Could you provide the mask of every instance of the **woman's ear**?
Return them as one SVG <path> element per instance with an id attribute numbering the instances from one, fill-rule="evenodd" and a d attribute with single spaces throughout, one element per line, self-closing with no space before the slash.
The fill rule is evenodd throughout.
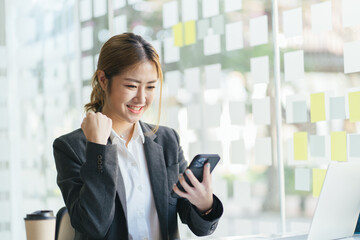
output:
<path id="1" fill-rule="evenodd" d="M 106 92 L 108 81 L 108 80 L 105 75 L 105 72 L 101 70 L 98 70 L 96 74 L 97 74 L 98 81 L 100 85 L 103 90 L 104 91 Z"/>

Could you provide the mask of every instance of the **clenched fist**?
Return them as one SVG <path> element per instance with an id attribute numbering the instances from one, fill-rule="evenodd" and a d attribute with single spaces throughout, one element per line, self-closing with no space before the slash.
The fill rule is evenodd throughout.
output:
<path id="1" fill-rule="evenodd" d="M 87 140 L 94 143 L 106 145 L 111 132 L 112 126 L 112 120 L 103 114 L 99 112 L 95 113 L 91 112 L 89 112 L 83 120 L 81 127 Z"/>

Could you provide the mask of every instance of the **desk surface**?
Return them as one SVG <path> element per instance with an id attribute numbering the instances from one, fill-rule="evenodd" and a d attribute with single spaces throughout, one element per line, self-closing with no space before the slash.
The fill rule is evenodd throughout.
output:
<path id="1" fill-rule="evenodd" d="M 266 240 L 277 240 L 286 239 L 286 237 L 295 236 L 294 234 L 289 233 L 287 234 L 278 234 L 264 235 L 260 235 L 242 236 L 224 237 L 213 238 L 209 238 L 209 239 L 218 240 Z M 360 234 L 355 234 L 354 236 L 346 238 L 341 238 L 341 240 L 360 240 Z M 292 240 L 296 240 L 296 238 L 292 238 Z"/>

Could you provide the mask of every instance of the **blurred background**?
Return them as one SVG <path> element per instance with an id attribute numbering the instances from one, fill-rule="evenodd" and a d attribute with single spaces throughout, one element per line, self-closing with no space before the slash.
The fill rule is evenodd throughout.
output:
<path id="1" fill-rule="evenodd" d="M 197 153 L 218 153 L 222 160 L 213 173 L 214 193 L 223 201 L 225 212 L 213 237 L 308 231 L 326 169 L 329 161 L 359 161 L 360 157 L 358 128 L 360 101 L 359 89 L 360 29 L 360 1 L 356 0 L 277 0 L 41 0 L 0 0 L 0 148 L 0 239 L 25 239 L 24 216 L 28 213 L 41 209 L 51 209 L 56 213 L 64 204 L 60 191 L 56 184 L 56 172 L 52 150 L 54 138 L 78 128 L 84 116 L 84 104 L 89 102 L 91 90 L 91 77 L 96 69 L 98 55 L 102 46 L 112 35 L 133 31 L 152 43 L 160 55 L 165 78 L 160 123 L 176 129 L 180 135 L 186 159 L 191 160 Z M 155 102 L 142 120 L 154 123 L 159 110 Z M 181 236 L 187 238 L 194 237 L 187 227 L 180 225 Z M 278 30 L 273 30 L 278 18 Z"/>

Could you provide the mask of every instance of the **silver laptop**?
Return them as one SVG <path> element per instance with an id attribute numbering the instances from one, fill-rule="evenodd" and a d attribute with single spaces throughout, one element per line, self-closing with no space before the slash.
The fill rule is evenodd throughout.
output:
<path id="1" fill-rule="evenodd" d="M 323 185 L 313 218 L 309 232 L 307 235 L 302 235 L 279 238 L 280 239 L 286 239 L 299 240 L 303 239 L 312 240 L 326 240 L 344 238 L 352 236 L 354 232 L 359 215 L 360 209 L 360 163 L 356 162 L 330 162 Z"/>

